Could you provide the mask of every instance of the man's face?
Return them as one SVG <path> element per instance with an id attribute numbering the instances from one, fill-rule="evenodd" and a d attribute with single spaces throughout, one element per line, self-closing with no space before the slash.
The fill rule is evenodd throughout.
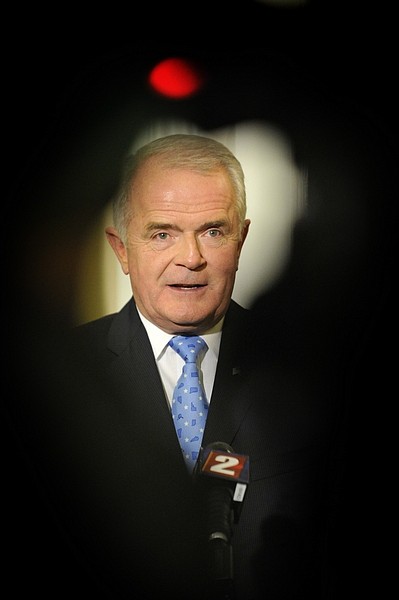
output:
<path id="1" fill-rule="evenodd" d="M 249 227 L 249 219 L 245 223 L 244 232 L 240 233 L 238 216 L 233 203 L 233 191 L 226 175 L 221 171 L 207 176 L 184 169 L 166 169 L 158 166 L 155 159 L 151 159 L 140 170 L 133 189 L 133 214 L 128 230 L 128 240 L 126 248 L 117 236 L 112 237 L 107 229 L 108 238 L 116 253 L 125 274 L 129 274 L 134 298 L 139 309 L 146 318 L 168 333 L 188 332 L 199 333 L 208 329 L 220 320 L 226 311 L 232 294 L 241 249 Z"/>

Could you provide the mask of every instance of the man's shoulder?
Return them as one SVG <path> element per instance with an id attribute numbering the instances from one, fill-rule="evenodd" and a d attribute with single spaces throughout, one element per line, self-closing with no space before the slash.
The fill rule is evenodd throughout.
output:
<path id="1" fill-rule="evenodd" d="M 75 338 L 85 339 L 107 337 L 115 323 L 115 327 L 119 323 L 122 328 L 125 329 L 127 324 L 132 316 L 133 301 L 129 301 L 123 306 L 121 310 L 101 316 L 92 320 L 75 325 L 73 332 Z"/>
<path id="2" fill-rule="evenodd" d="M 249 315 L 251 311 L 250 309 L 243 306 L 233 299 L 231 299 L 229 307 L 228 312 L 234 315 Z"/>
<path id="3" fill-rule="evenodd" d="M 76 336 L 87 336 L 94 335 L 99 333 L 108 331 L 115 317 L 119 313 L 111 313 L 89 321 L 80 323 L 74 326 L 72 330 Z"/>
<path id="4" fill-rule="evenodd" d="M 226 319 L 231 323 L 235 323 L 233 324 L 240 327 L 247 327 L 250 322 L 252 315 L 252 311 L 248 308 L 244 307 L 234 300 L 231 300 L 228 311 L 227 310 Z"/>
<path id="5" fill-rule="evenodd" d="M 98 360 L 100 356 L 105 355 L 107 351 L 109 333 L 113 322 L 117 313 L 112 313 L 93 320 L 76 325 L 72 328 L 70 337 L 72 354 L 77 358 L 88 360 Z"/>

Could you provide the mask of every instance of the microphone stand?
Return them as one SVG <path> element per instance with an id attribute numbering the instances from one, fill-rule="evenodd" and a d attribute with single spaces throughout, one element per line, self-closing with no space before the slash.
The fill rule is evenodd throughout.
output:
<path id="1" fill-rule="evenodd" d="M 198 483 L 203 497 L 203 505 L 206 511 L 206 533 L 209 550 L 209 592 L 203 600 L 235 600 L 232 539 L 233 533 L 233 523 L 238 523 L 243 501 L 249 478 L 249 456 L 235 454 L 232 448 L 224 442 L 215 442 L 202 450 L 193 473 L 194 481 Z"/>
<path id="2" fill-rule="evenodd" d="M 234 576 L 233 565 L 233 550 L 231 542 L 233 531 L 233 517 L 232 502 L 233 492 L 231 488 L 222 482 L 216 481 L 213 486 L 208 491 L 208 505 L 209 509 L 208 534 L 208 540 L 210 551 L 210 577 L 214 584 L 215 594 L 215 598 L 219 598 L 225 600 L 233 600 L 233 580 Z"/>

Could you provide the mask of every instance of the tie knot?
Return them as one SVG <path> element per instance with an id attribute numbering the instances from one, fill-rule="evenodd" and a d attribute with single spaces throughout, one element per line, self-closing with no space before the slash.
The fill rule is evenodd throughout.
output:
<path id="1" fill-rule="evenodd" d="M 208 347 L 204 339 L 198 336 L 174 336 L 169 342 L 169 344 L 173 350 L 175 350 L 183 359 L 187 363 L 195 363 L 200 352 L 208 348 Z"/>

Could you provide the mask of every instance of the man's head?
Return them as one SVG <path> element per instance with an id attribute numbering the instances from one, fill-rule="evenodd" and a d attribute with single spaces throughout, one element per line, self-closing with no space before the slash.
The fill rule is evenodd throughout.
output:
<path id="1" fill-rule="evenodd" d="M 246 216 L 246 198 L 243 172 L 240 163 L 224 145 L 212 139 L 198 135 L 176 134 L 155 140 L 144 146 L 128 159 L 120 191 L 114 202 L 114 227 L 106 227 L 106 234 L 125 274 L 129 274 L 134 298 L 139 309 L 146 318 L 168 333 L 201 333 L 215 325 L 226 313 L 233 289 L 241 251 L 250 223 Z"/>

